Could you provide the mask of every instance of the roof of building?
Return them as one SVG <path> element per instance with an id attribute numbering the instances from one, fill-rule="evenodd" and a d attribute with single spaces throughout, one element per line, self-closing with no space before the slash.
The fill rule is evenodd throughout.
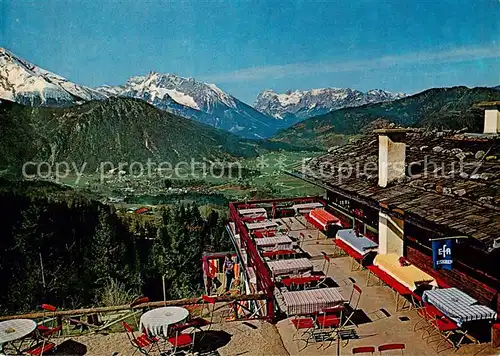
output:
<path id="1" fill-rule="evenodd" d="M 378 187 L 378 137 L 376 133 L 372 133 L 352 142 L 347 145 L 331 149 L 329 153 L 313 159 L 297 173 L 303 178 L 323 185 L 330 189 L 378 206 L 397 208 L 404 211 L 405 216 L 414 216 L 476 239 L 487 250 L 492 250 L 496 239 L 500 237 L 500 140 L 498 136 L 478 135 L 471 136 L 458 132 L 442 132 L 413 129 L 405 134 L 407 172 L 407 176 L 385 188 Z"/>
<path id="2" fill-rule="evenodd" d="M 500 107 L 500 101 L 485 101 L 475 104 L 476 108 L 477 107 L 488 109 L 497 107 L 496 108 Z"/>

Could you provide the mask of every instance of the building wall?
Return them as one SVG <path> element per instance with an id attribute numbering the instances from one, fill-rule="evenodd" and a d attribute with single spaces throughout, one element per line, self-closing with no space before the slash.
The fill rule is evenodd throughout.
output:
<path id="1" fill-rule="evenodd" d="M 379 212 L 379 226 L 378 230 L 379 236 L 379 254 L 394 253 L 401 256 L 403 255 L 403 229 L 399 226 L 403 223 L 401 221 L 382 212 Z"/>

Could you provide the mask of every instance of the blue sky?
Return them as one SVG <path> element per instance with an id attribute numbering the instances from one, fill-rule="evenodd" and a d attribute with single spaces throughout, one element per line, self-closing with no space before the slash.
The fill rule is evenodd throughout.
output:
<path id="1" fill-rule="evenodd" d="M 106 1 L 18 1 L 0 0 L 0 44 L 23 58 L 83 85 L 121 84 L 130 76 L 144 74 L 152 70 L 192 77 L 214 83 L 244 101 L 252 103 L 259 92 L 267 88 L 279 91 L 328 87 L 349 87 L 362 90 L 376 88 L 413 93 L 430 87 L 459 85 L 478 86 L 500 85 L 500 0 L 422 0 L 404 1 L 342 0 L 297 2 L 291 1 L 258 1 L 246 2 L 122 0 Z"/>

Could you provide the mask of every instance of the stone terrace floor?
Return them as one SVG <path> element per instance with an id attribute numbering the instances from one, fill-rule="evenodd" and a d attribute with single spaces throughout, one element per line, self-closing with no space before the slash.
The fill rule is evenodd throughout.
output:
<path id="1" fill-rule="evenodd" d="M 386 343 L 403 343 L 407 346 L 404 355 L 436 355 L 435 346 L 436 342 L 430 343 L 422 339 L 422 330 L 413 331 L 415 323 L 420 320 L 414 309 L 395 312 L 395 301 L 392 291 L 386 286 L 374 285 L 377 280 L 373 275 L 370 279 L 370 286 L 366 287 L 367 270 L 351 271 L 351 259 L 347 257 L 331 258 L 332 264 L 328 273 L 337 282 L 343 295 L 348 299 L 351 293 L 353 280 L 363 291 L 358 308 L 368 317 L 367 322 L 360 324 L 355 329 L 359 339 L 345 340 L 340 347 L 340 355 L 352 355 L 352 347 L 363 346 L 377 346 Z M 323 260 L 321 252 L 325 252 L 330 255 L 335 254 L 335 247 L 331 240 L 327 239 L 314 228 L 306 228 L 305 221 L 299 222 L 285 218 L 285 222 L 293 235 L 298 237 L 301 231 L 306 237 L 306 241 L 302 245 L 303 250 L 311 255 L 315 270 L 321 270 Z M 302 350 L 305 343 L 291 340 L 295 332 L 290 318 L 277 322 L 277 327 L 287 351 L 293 355 L 331 355 L 337 353 L 337 346 L 335 342 L 329 348 L 324 349 L 329 342 L 325 343 L 323 347 L 318 349 L 319 343 L 310 343 L 308 347 Z M 459 350 L 455 352 L 451 347 L 447 350 L 441 351 L 449 345 L 444 343 L 440 348 L 439 355 L 500 355 L 500 350 L 492 348 L 489 343 L 477 344 L 462 344 Z M 401 321 L 399 317 L 407 317 L 409 321 Z M 400 355 L 401 351 L 394 353 Z M 382 311 L 383 308 L 387 314 Z"/>

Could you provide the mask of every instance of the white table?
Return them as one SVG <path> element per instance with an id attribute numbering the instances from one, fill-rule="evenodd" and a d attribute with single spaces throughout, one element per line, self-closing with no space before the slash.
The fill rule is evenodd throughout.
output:
<path id="1" fill-rule="evenodd" d="M 140 323 L 139 330 L 145 329 L 149 335 L 157 336 L 161 336 L 168 337 L 168 326 L 176 324 L 182 322 L 189 316 L 189 312 L 187 309 L 180 307 L 163 307 L 159 308 L 153 309 L 143 314 L 140 319 Z"/>
<path id="2" fill-rule="evenodd" d="M 29 319 L 13 319 L 1 322 L 0 323 L 0 350 L 2 350 L 4 344 L 17 340 L 24 338 L 35 330 L 38 324 L 34 321 Z"/>

